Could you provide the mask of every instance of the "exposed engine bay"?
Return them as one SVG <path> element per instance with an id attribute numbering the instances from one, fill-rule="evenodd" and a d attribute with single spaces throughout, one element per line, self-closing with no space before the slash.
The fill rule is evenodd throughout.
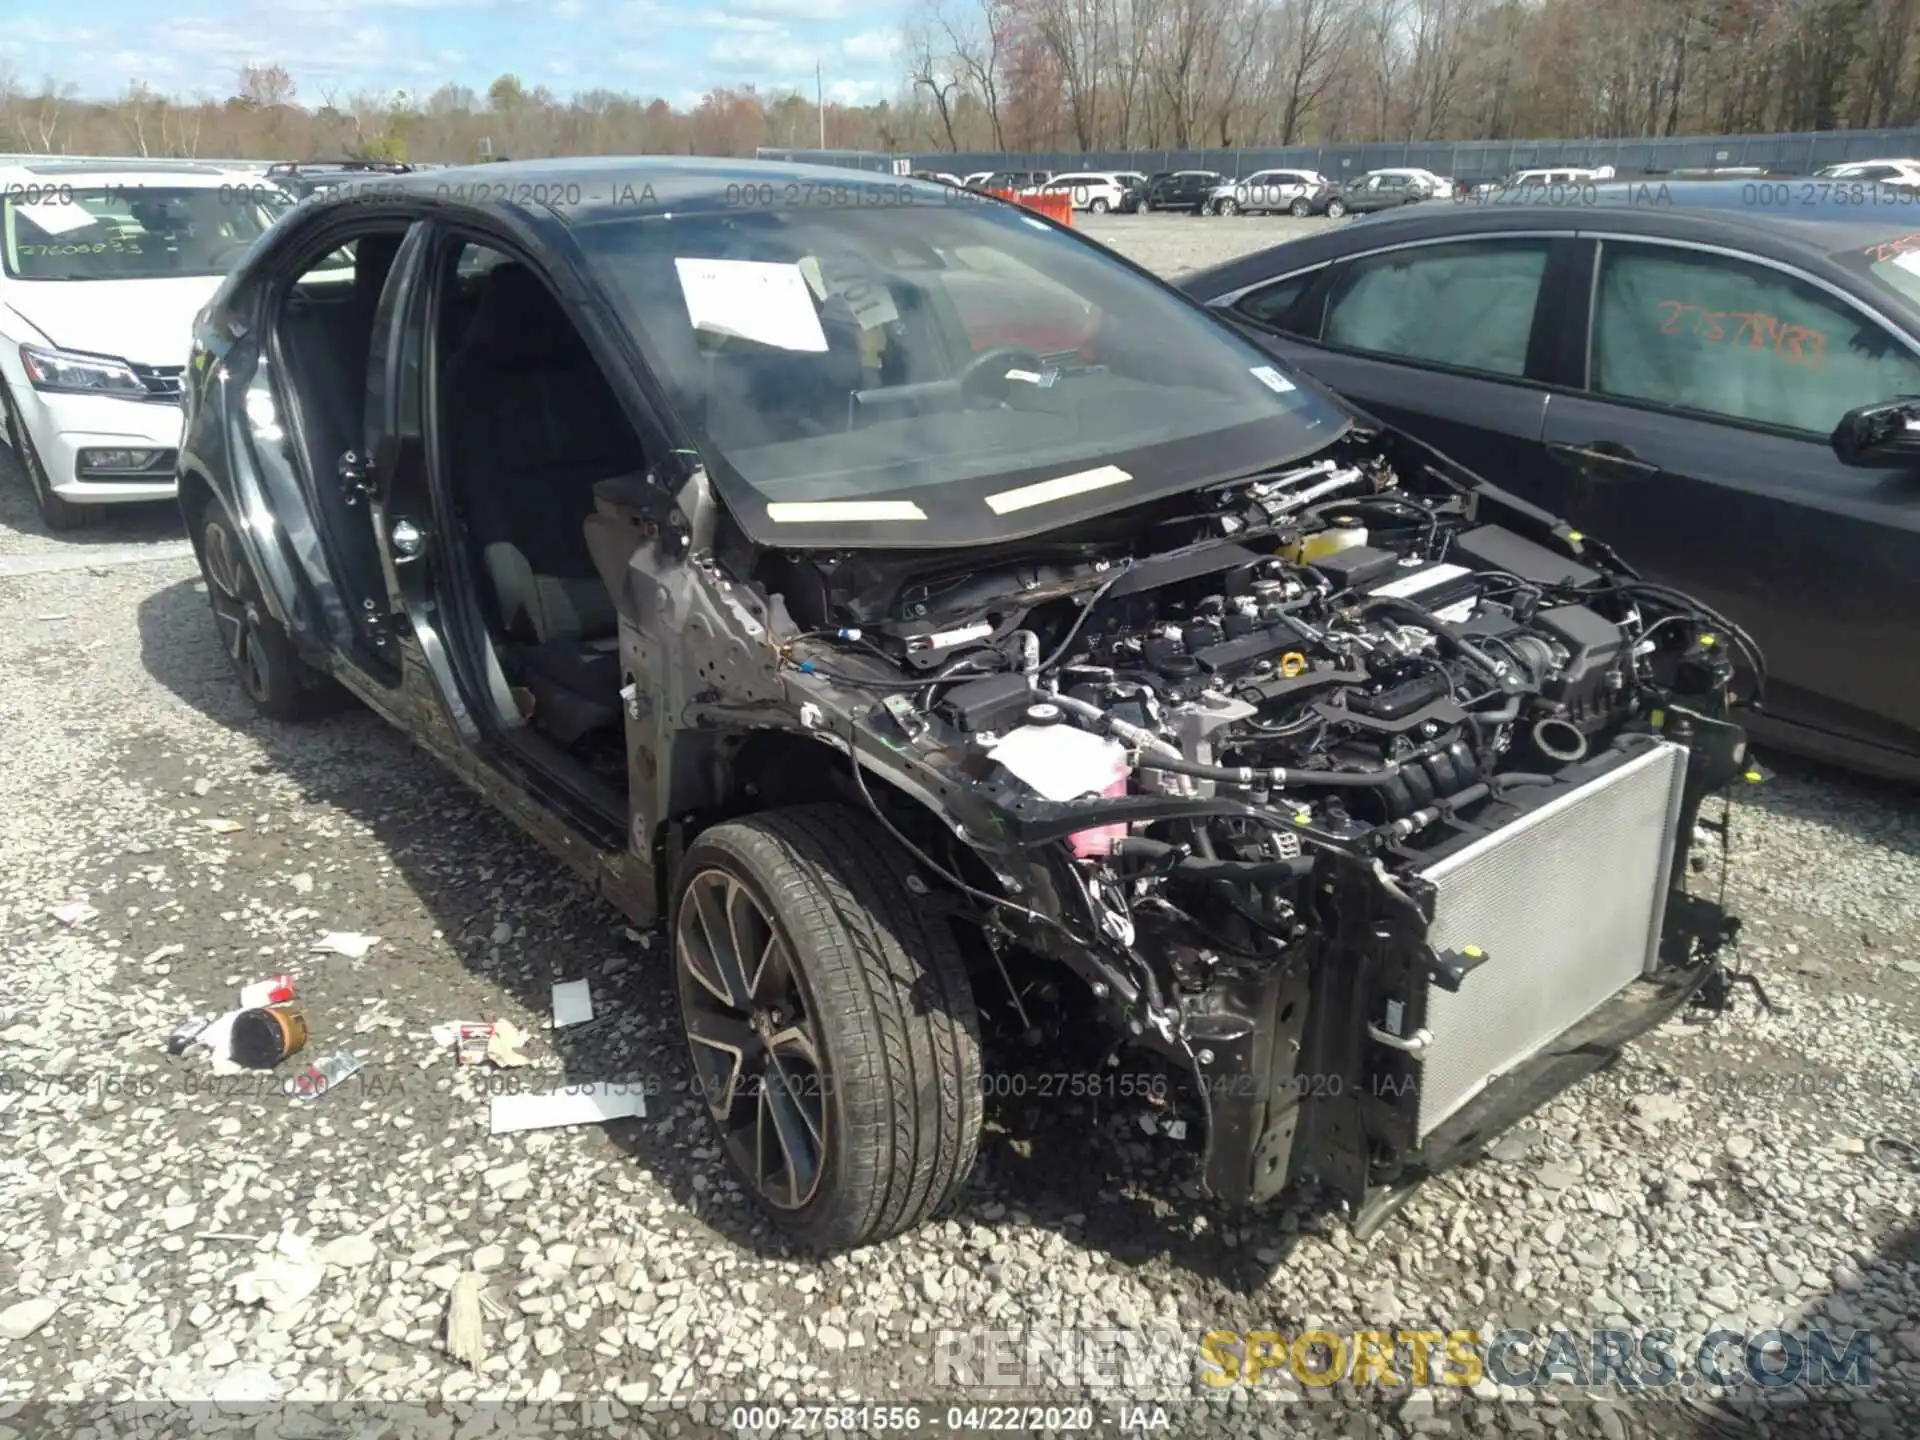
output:
<path id="1" fill-rule="evenodd" d="M 1030 1044 L 1051 1044 L 1076 1011 L 1049 1020 L 1031 966 L 1070 968 L 1117 1045 L 1153 1051 L 1188 1081 L 1211 1189 L 1230 1200 L 1261 1200 L 1310 1175 L 1363 1208 L 1461 1157 L 1548 1096 L 1622 1040 L 1725 983 L 1717 957 L 1738 923 L 1684 887 L 1702 801 L 1745 770 L 1744 735 L 1725 717 L 1764 683 L 1763 659 L 1738 628 L 1689 599 L 1641 580 L 1606 549 L 1401 436 L 1352 432 L 1310 460 L 1021 542 L 956 552 L 767 551 L 748 561 L 765 596 L 775 672 L 804 732 L 852 757 L 851 783 L 991 952 L 979 989 L 1003 982 Z"/>

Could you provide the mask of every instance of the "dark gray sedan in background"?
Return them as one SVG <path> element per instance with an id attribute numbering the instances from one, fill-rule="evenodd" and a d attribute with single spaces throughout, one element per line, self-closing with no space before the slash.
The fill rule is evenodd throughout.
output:
<path id="1" fill-rule="evenodd" d="M 1182 289 L 1249 327 L 1268 347 L 1346 398 L 1608 541 L 1647 578 L 1690 590 L 1751 632 L 1771 665 L 1765 715 L 1751 717 L 1757 737 L 1874 773 L 1920 779 L 1920 454 L 1899 410 L 1859 411 L 1920 393 L 1920 204 L 1912 191 L 1849 182 L 1771 181 L 1581 186 L 1564 203 L 1491 206 L 1428 204 L 1295 241 L 1182 279 Z"/>

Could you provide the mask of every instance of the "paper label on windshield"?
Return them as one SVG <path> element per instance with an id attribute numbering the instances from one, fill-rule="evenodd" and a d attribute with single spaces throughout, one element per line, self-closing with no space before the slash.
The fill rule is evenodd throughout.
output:
<path id="1" fill-rule="evenodd" d="M 1920 250 L 1909 250 L 1893 257 L 1891 263 L 1915 273 L 1920 274 Z"/>
<path id="2" fill-rule="evenodd" d="M 63 234 L 85 228 L 94 223 L 95 217 L 83 207 L 73 202 L 55 200 L 28 204 L 19 204 L 14 207 L 16 214 L 28 220 L 46 234 L 53 235 Z"/>
<path id="3" fill-rule="evenodd" d="M 810 255 L 799 260 L 799 267 L 811 290 L 822 301 L 835 297 L 845 303 L 863 330 L 873 330 L 899 319 L 899 313 L 888 287 L 882 282 L 864 273 L 860 267 L 832 259 L 825 261 Z"/>
<path id="4" fill-rule="evenodd" d="M 792 351 L 825 352 L 828 347 L 811 292 L 797 264 L 676 257 L 676 268 L 693 328 Z"/>
<path id="5" fill-rule="evenodd" d="M 1296 388 L 1293 383 L 1269 366 L 1252 367 L 1251 373 L 1264 384 L 1277 393 L 1288 393 Z"/>

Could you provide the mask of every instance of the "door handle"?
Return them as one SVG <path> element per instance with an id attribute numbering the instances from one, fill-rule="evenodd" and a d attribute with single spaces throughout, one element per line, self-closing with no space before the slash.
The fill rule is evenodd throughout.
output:
<path id="1" fill-rule="evenodd" d="M 1641 459 L 1626 446 L 1606 441 L 1592 441 L 1584 445 L 1550 442 L 1547 447 L 1549 451 L 1572 462 L 1579 468 L 1597 473 L 1596 477 L 1618 478 L 1651 476 L 1660 473 L 1660 466 Z"/>

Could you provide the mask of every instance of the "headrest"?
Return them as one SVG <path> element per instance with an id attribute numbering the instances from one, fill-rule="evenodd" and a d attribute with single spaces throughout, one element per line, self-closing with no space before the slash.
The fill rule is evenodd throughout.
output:
<path id="1" fill-rule="evenodd" d="M 535 274 L 518 263 L 504 263 L 492 269 L 482 281 L 477 306 L 464 338 L 464 348 L 475 350 L 495 365 L 542 365 L 569 359 L 583 350 L 579 337 L 558 304 Z"/>

